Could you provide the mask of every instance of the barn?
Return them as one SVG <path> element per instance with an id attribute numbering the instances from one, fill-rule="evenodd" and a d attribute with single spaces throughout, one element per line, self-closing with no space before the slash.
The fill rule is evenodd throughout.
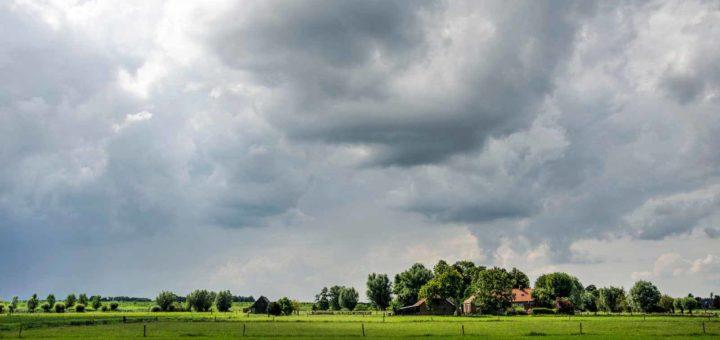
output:
<path id="1" fill-rule="evenodd" d="M 455 305 L 447 299 L 439 298 L 434 298 L 429 305 L 427 299 L 421 299 L 411 306 L 402 307 L 395 312 L 396 315 L 453 315 L 455 312 Z"/>
<path id="2" fill-rule="evenodd" d="M 263 314 L 267 313 L 267 309 L 270 302 L 269 299 L 263 296 L 261 296 L 249 307 L 242 310 L 245 312 L 257 314 Z"/>

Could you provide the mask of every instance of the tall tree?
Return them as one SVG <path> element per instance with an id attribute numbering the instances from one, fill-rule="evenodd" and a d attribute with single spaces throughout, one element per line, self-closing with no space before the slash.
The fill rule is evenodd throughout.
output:
<path id="1" fill-rule="evenodd" d="M 525 289 L 530 287 L 530 282 L 528 276 L 517 268 L 513 267 L 511 271 L 509 273 L 512 278 L 513 282 L 513 288 L 520 289 Z"/>
<path id="2" fill-rule="evenodd" d="M 54 295 L 55 294 L 49 294 L 46 299 L 46 301 L 51 307 L 55 305 L 56 299 Z"/>
<path id="3" fill-rule="evenodd" d="M 396 275 L 394 280 L 393 291 L 399 303 L 403 306 L 411 305 L 417 302 L 420 288 L 433 278 L 433 273 L 423 265 L 419 263 L 415 263 L 407 270 Z"/>
<path id="4" fill-rule="evenodd" d="M 389 306 L 391 299 L 391 283 L 386 274 L 379 274 L 373 273 L 368 276 L 366 295 L 376 309 L 381 310 L 385 310 Z"/>
<path id="5" fill-rule="evenodd" d="M 39 301 L 37 297 L 37 294 L 33 294 L 29 300 L 27 302 L 27 308 L 29 312 L 34 312 L 37 307 L 38 307 Z"/>
<path id="6" fill-rule="evenodd" d="M 344 288 L 343 286 L 334 285 L 329 288 L 327 296 L 329 301 L 330 308 L 333 310 L 339 310 L 341 309 L 340 300 L 340 294 Z"/>
<path id="7" fill-rule="evenodd" d="M 422 287 L 419 292 L 419 298 L 427 298 L 430 305 L 432 304 L 434 298 L 441 298 L 448 299 L 457 306 L 459 306 L 459 302 L 462 298 L 464 294 L 464 289 L 463 276 L 454 268 L 449 266 L 444 268 L 442 267 L 435 272 L 435 276 Z"/>
<path id="8" fill-rule="evenodd" d="M 624 289 L 610 286 L 598 289 L 598 308 L 604 311 L 609 312 L 618 312 L 622 310 L 622 303 L 626 300 L 625 293 Z"/>
<path id="9" fill-rule="evenodd" d="M 633 305 L 636 308 L 646 313 L 651 312 L 657 305 L 661 298 L 661 294 L 658 288 L 649 281 L 640 280 L 636 282 L 629 292 L 632 299 Z"/>
<path id="10" fill-rule="evenodd" d="M 86 294 L 84 293 L 83 293 L 78 296 L 78 303 L 87 306 L 88 304 L 88 298 Z"/>
<path id="11" fill-rule="evenodd" d="M 320 293 L 316 295 L 315 304 L 315 308 L 318 310 L 328 310 L 329 308 L 328 291 L 327 287 L 323 287 Z"/>
<path id="12" fill-rule="evenodd" d="M 473 285 L 473 290 L 475 293 L 475 303 L 480 306 L 481 310 L 485 313 L 492 313 L 504 311 L 512 305 L 513 297 L 512 291 L 514 282 L 514 277 L 503 268 L 496 267 L 482 271 L 479 274 Z"/>
<path id="13" fill-rule="evenodd" d="M 554 273 L 546 274 L 542 275 L 536 280 L 534 289 L 532 294 L 538 304 L 545 306 L 552 306 L 558 298 L 567 298 L 575 305 L 581 305 L 582 293 L 585 289 L 577 278 L 566 273 L 560 272 Z"/>
<path id="14" fill-rule="evenodd" d="M 480 271 L 485 270 L 485 267 L 480 266 L 476 266 L 472 261 L 465 260 L 461 260 L 454 263 L 452 266 L 462 276 L 463 280 L 463 286 L 462 290 L 463 294 L 463 297 L 471 295 L 472 293 L 470 288 L 477 276 Z"/>
<path id="15" fill-rule="evenodd" d="M 228 312 L 230 309 L 232 305 L 232 300 L 233 298 L 231 292 L 228 290 L 224 290 L 226 291 L 221 291 L 217 293 L 215 300 L 215 304 L 218 311 L 221 312 Z"/>
<path id="16" fill-rule="evenodd" d="M 75 295 L 76 294 L 69 294 L 66 299 L 65 302 L 66 307 L 69 308 L 73 306 L 76 303 L 77 299 Z"/>
<path id="17" fill-rule="evenodd" d="M 340 294 L 339 299 L 340 306 L 347 309 L 351 311 L 355 308 L 357 304 L 359 299 L 359 295 L 357 291 L 352 287 L 347 288 L 343 288 Z"/>

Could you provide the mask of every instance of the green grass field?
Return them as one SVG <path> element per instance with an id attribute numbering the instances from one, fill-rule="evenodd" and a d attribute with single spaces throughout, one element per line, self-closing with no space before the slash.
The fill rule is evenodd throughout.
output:
<path id="1" fill-rule="evenodd" d="M 426 337 L 449 338 L 464 336 L 569 338 L 585 337 L 600 338 L 655 338 L 662 337 L 685 338 L 695 337 L 720 338 L 720 318 L 714 315 L 708 317 L 692 316 L 573 316 L 569 318 L 565 316 L 452 317 L 406 316 L 385 317 L 377 312 L 371 316 L 309 315 L 305 312 L 292 316 L 275 318 L 264 315 L 248 315 L 237 312 L 221 313 L 157 313 L 121 311 L 123 312 L 53 313 L 20 313 L 0 316 L 0 338 L 123 338 L 142 338 L 144 329 L 147 338 L 180 338 L 185 337 L 229 339 L 243 337 L 253 338 L 336 338 L 363 337 L 363 327 L 366 337 L 385 338 L 409 338 Z"/>

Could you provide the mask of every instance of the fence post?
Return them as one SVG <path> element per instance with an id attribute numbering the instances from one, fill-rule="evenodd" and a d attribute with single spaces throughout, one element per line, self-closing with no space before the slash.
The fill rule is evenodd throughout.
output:
<path id="1" fill-rule="evenodd" d="M 461 325 L 461 333 L 463 337 L 465 334 L 465 332 L 464 325 Z"/>
<path id="2" fill-rule="evenodd" d="M 383 324 L 385 321 L 385 313 L 383 313 Z"/>
<path id="3" fill-rule="evenodd" d="M 22 336 L 23 325 L 21 323 L 20 325 L 18 336 L 18 338 L 21 338 Z"/>
<path id="4" fill-rule="evenodd" d="M 143 337 L 146 337 L 146 330 L 147 326 L 145 323 L 143 326 Z"/>
<path id="5" fill-rule="evenodd" d="M 361 323 L 362 331 L 362 336 L 365 337 L 365 332 L 364 323 Z"/>
<path id="6" fill-rule="evenodd" d="M 126 316 L 123 316 L 123 323 L 126 323 Z"/>
<path id="7" fill-rule="evenodd" d="M 243 338 L 246 334 L 246 325 L 247 324 L 243 323 Z"/>
<path id="8" fill-rule="evenodd" d="M 579 327 L 580 325 L 580 333 L 582 336 L 583 332 L 582 323 L 581 321 Z"/>
<path id="9" fill-rule="evenodd" d="M 702 325 L 703 334 L 706 334 L 706 330 L 705 323 L 703 320 Z"/>

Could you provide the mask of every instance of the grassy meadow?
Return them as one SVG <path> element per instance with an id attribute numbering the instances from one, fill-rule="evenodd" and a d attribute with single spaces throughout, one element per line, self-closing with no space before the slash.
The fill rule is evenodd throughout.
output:
<path id="1" fill-rule="evenodd" d="M 239 312 L 246 303 L 234 304 L 233 311 L 226 313 L 198 313 L 194 312 L 152 313 L 146 311 L 150 303 L 123 303 L 117 312 L 18 313 L 0 315 L 0 338 L 115 338 L 120 339 L 144 337 L 155 338 L 181 338 L 185 337 L 230 339 L 239 337 L 258 338 L 336 338 L 363 337 L 363 328 L 365 337 L 382 338 L 450 338 L 467 336 L 484 337 L 516 337 L 575 338 L 579 336 L 597 338 L 652 338 L 663 337 L 684 338 L 697 337 L 720 338 L 720 318 L 715 314 L 687 316 L 597 315 L 555 316 L 482 316 L 478 317 L 426 316 L 384 316 L 379 311 L 367 316 L 353 315 L 310 315 L 307 310 L 301 310 L 298 315 L 275 317 L 264 315 L 250 315 Z"/>

